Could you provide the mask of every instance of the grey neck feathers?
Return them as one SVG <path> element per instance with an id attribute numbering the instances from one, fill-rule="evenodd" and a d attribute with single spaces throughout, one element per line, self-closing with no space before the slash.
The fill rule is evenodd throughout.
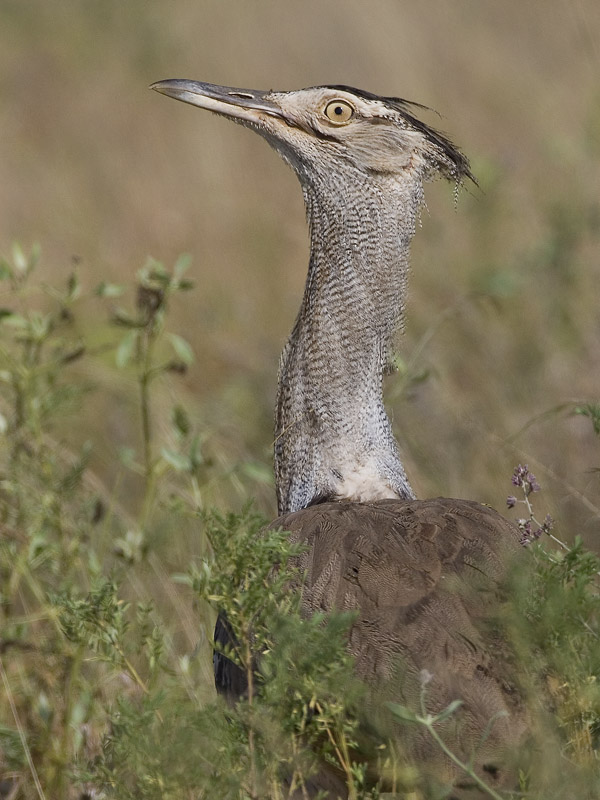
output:
<path id="1" fill-rule="evenodd" d="M 387 497 L 413 498 L 383 403 L 382 381 L 392 337 L 401 322 L 407 278 L 409 249 L 422 199 L 422 176 L 382 174 L 307 171 L 305 175 L 298 170 L 302 183 L 310 231 L 311 253 L 304 297 L 296 323 L 281 357 L 276 415 L 275 466 L 279 513 L 297 510 L 320 500 L 333 498 L 365 501 Z"/>

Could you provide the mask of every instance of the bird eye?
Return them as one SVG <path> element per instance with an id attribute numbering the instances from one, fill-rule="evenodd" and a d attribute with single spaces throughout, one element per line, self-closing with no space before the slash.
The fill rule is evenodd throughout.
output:
<path id="1" fill-rule="evenodd" d="M 350 104 L 343 100 L 334 100 L 327 104 L 324 110 L 326 117 L 332 122 L 336 124 L 345 124 L 354 116 L 354 109 Z"/>

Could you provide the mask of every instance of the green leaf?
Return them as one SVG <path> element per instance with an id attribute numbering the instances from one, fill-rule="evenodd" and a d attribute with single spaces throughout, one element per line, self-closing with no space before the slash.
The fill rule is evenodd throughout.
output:
<path id="1" fill-rule="evenodd" d="M 6 266 L 11 275 L 6 274 L 2 277 L 14 277 L 14 273 L 19 273 L 23 276 L 27 276 L 35 267 L 38 262 L 40 256 L 41 250 L 38 243 L 34 243 L 29 256 L 26 255 L 20 243 L 14 242 L 12 248 L 12 256 L 14 271 L 10 271 L 10 267 Z"/>
<path id="2" fill-rule="evenodd" d="M 134 317 L 126 311 L 120 308 L 116 308 L 113 313 L 111 320 L 114 324 L 122 327 L 138 329 L 144 327 L 145 322 L 135 317 Z"/>
<path id="3" fill-rule="evenodd" d="M 137 563 L 141 561 L 146 551 L 147 547 L 144 535 L 141 530 L 133 529 L 129 529 L 124 537 L 117 538 L 114 542 L 113 547 L 113 553 L 130 563 Z"/>
<path id="4" fill-rule="evenodd" d="M 187 436 L 190 432 L 191 428 L 189 417 L 185 409 L 179 405 L 175 405 L 172 410 L 172 422 L 177 432 L 183 436 Z"/>
<path id="5" fill-rule="evenodd" d="M 189 471 L 190 467 L 190 462 L 188 458 L 177 452 L 166 448 L 161 448 L 161 454 L 162 458 L 176 470 L 180 472 L 185 471 Z"/>
<path id="6" fill-rule="evenodd" d="M 600 403 L 588 403 L 581 406 L 576 406 L 573 411 L 574 414 L 588 417 L 591 420 L 595 435 L 600 435 Z"/>
<path id="7" fill-rule="evenodd" d="M 191 442 L 189 450 L 189 456 L 192 469 L 194 469 L 205 463 L 205 459 L 202 450 L 203 440 L 197 433 Z"/>
<path id="8" fill-rule="evenodd" d="M 118 455 L 119 459 L 123 464 L 129 468 L 134 469 L 137 467 L 136 460 L 136 453 L 134 449 L 129 447 L 121 447 L 118 451 Z"/>
<path id="9" fill-rule="evenodd" d="M 455 711 L 463 705 L 463 700 L 454 700 L 439 714 L 434 717 L 434 722 L 440 722 L 445 720 L 451 716 Z"/>
<path id="10" fill-rule="evenodd" d="M 170 333 L 168 336 L 176 354 L 186 365 L 192 364 L 194 360 L 194 354 L 192 348 L 186 340 L 176 334 Z"/>
<path id="11" fill-rule="evenodd" d="M 28 264 L 28 260 L 21 246 L 18 242 L 14 242 L 12 248 L 12 256 L 14 267 L 17 272 L 26 272 Z"/>
<path id="12" fill-rule="evenodd" d="M 98 285 L 94 291 L 97 296 L 110 298 L 119 296 L 123 294 L 124 288 L 123 286 L 117 284 L 109 283 L 103 281 L 103 282 Z"/>
<path id="13" fill-rule="evenodd" d="M 179 256 L 176 261 L 174 267 L 173 272 L 173 276 L 176 281 L 179 281 L 182 276 L 188 269 L 190 265 L 191 261 L 191 254 L 185 253 Z"/>
<path id="14" fill-rule="evenodd" d="M 29 327 L 29 322 L 26 318 L 19 314 L 11 313 L 7 315 L 3 315 L 2 320 L 4 324 L 19 329 L 25 329 Z"/>
<path id="15" fill-rule="evenodd" d="M 169 579 L 175 583 L 184 585 L 189 587 L 193 587 L 193 580 L 189 574 L 179 573 L 172 573 Z"/>
<path id="16" fill-rule="evenodd" d="M 124 336 L 116 350 L 115 360 L 117 367 L 122 368 L 126 366 L 132 358 L 137 342 L 139 334 L 138 330 L 131 330 Z"/>
<path id="17" fill-rule="evenodd" d="M 71 273 L 68 279 L 67 284 L 67 297 L 69 300 L 73 300 L 79 297 L 81 289 L 79 279 L 76 273 Z"/>
<path id="18" fill-rule="evenodd" d="M 30 328 L 32 337 L 37 341 L 43 341 L 52 330 L 53 326 L 53 321 L 51 315 L 43 315 L 36 312 L 32 312 L 30 320 Z"/>
<path id="19" fill-rule="evenodd" d="M 138 271 L 138 277 L 142 285 L 147 286 L 154 284 L 159 284 L 162 288 L 166 289 L 169 285 L 171 281 L 171 277 L 161 262 L 149 256 L 143 268 Z"/>
<path id="20" fill-rule="evenodd" d="M 387 706 L 395 717 L 405 722 L 418 723 L 418 716 L 412 711 L 406 707 L 396 703 L 388 702 Z"/>

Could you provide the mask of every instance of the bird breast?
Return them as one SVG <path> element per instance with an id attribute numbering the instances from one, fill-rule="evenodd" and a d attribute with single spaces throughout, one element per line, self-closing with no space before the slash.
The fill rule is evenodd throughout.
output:
<path id="1" fill-rule="evenodd" d="M 335 488 L 336 499 L 358 502 L 398 498 L 398 492 L 391 487 L 389 483 L 384 477 L 375 458 L 369 457 L 363 462 L 357 462 L 353 458 L 339 465 L 339 472 L 342 476 Z"/>

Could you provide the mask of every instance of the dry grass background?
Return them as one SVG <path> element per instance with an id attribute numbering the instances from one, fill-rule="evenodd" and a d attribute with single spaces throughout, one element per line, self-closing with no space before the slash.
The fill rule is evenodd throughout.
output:
<path id="1" fill-rule="evenodd" d="M 441 113 L 437 123 L 469 154 L 482 189 L 463 192 L 456 208 L 450 187 L 435 183 L 427 189 L 428 208 L 414 243 L 407 330 L 398 345 L 401 357 L 429 375 L 407 393 L 393 376 L 387 385 L 395 427 L 405 450 L 409 475 L 420 496 L 441 494 L 480 499 L 502 509 L 514 463 L 527 460 L 548 490 L 547 501 L 566 535 L 600 533 L 598 467 L 600 459 L 589 421 L 564 412 L 544 417 L 521 431 L 536 415 L 570 400 L 598 399 L 600 364 L 600 5 L 594 0 L 484 3 L 474 0 L 407 2 L 400 0 L 309 0 L 295 4 L 263 0 L 245 4 L 214 0 L 108 0 L 83 2 L 2 0 L 0 11 L 0 251 L 8 254 L 12 240 L 43 246 L 42 279 L 53 282 L 70 272 L 75 256 L 82 281 L 89 290 L 101 280 L 128 282 L 150 254 L 169 265 L 181 252 L 191 253 L 196 290 L 177 303 L 173 324 L 194 346 L 197 363 L 176 388 L 204 429 L 223 469 L 249 458 L 269 465 L 277 358 L 300 302 L 308 251 L 301 196 L 294 176 L 258 138 L 227 122 L 147 91 L 148 84 L 161 78 L 184 77 L 252 88 L 291 88 L 322 83 L 346 83 L 423 102 Z M 137 440 L 137 422 L 130 403 L 134 382 L 99 362 L 90 375 L 102 387 L 64 435 L 70 441 L 98 439 L 94 467 L 107 479 L 116 446 Z M 267 513 L 275 510 L 271 491 L 243 476 L 214 498 L 236 506 L 255 492 Z M 90 305 L 89 332 L 100 322 L 98 305 Z"/>
<path id="2" fill-rule="evenodd" d="M 104 344 L 123 333 L 106 325 L 111 305 L 91 295 L 101 280 L 127 284 L 131 306 L 136 273 L 150 254 L 170 267 L 181 253 L 191 253 L 195 290 L 174 299 L 168 327 L 190 340 L 197 358 L 185 376 L 166 375 L 152 401 L 160 442 L 168 441 L 170 406 L 182 401 L 204 438 L 204 452 L 211 461 L 204 474 L 203 501 L 237 510 L 251 496 L 268 516 L 275 513 L 274 491 L 269 482 L 277 359 L 299 306 L 308 256 L 308 240 L 297 179 L 258 137 L 226 121 L 147 91 L 151 81 L 179 77 L 252 88 L 293 88 L 324 83 L 345 83 L 418 101 L 438 110 L 427 119 L 448 133 L 470 157 L 481 188 L 468 187 L 454 203 L 452 187 L 438 183 L 426 187 L 427 207 L 414 243 L 406 330 L 397 345 L 402 371 L 387 380 L 387 398 L 411 480 L 419 495 L 474 498 L 503 510 L 514 464 L 527 461 L 545 490 L 537 511 L 555 516 L 557 534 L 566 541 L 581 533 L 588 547 L 600 551 L 600 452 L 589 419 L 571 413 L 576 402 L 600 400 L 600 3 L 596 0 L 548 0 L 540 2 L 461 0 L 328 0 L 232 2 L 228 0 L 0 0 L 0 255 L 9 256 L 12 242 L 40 243 L 43 252 L 36 279 L 52 286 L 64 282 L 75 267 L 88 296 L 78 323 L 98 350 L 70 367 L 70 378 L 97 386 L 54 432 L 64 453 L 78 453 L 87 439 L 95 443 L 87 481 L 118 513 L 83 533 L 106 573 L 118 558 L 111 552 L 115 533 L 142 526 L 144 483 L 118 462 L 119 447 L 142 447 L 134 370 L 118 370 Z M 19 571 L 29 567 L 27 536 L 18 531 L 3 542 L 24 554 L 21 565 L 1 564 L 5 581 L 16 586 L 13 612 L 22 614 L 24 642 L 47 642 L 54 658 L 11 650 L 7 673 L 41 773 L 50 787 L 63 785 L 69 760 L 77 751 L 71 701 L 80 703 L 89 681 L 90 708 L 82 718 L 99 743 L 113 696 L 122 691 L 122 673 L 86 660 L 81 686 L 72 687 L 63 668 L 69 644 L 48 626 L 19 584 Z M 197 519 L 169 513 L 170 475 L 146 533 L 147 557 L 121 567 L 120 597 L 152 603 L 167 645 L 165 661 L 174 674 L 189 661 L 199 706 L 214 694 L 208 637 L 214 619 L 171 575 L 185 571 L 205 546 Z M 40 696 L 53 707 L 54 722 L 48 725 L 39 712 Z M 2 698 L 0 722 L 12 729 L 14 715 Z M 51 565 L 39 595 L 52 590 Z M 29 512 L 37 513 L 38 496 L 32 491 Z M 64 745 L 56 760 L 57 730 Z M 8 460 L 3 436 L 0 464 Z M 0 294 L 0 307 L 15 301 Z M 91 577 L 81 574 L 82 592 Z"/>

